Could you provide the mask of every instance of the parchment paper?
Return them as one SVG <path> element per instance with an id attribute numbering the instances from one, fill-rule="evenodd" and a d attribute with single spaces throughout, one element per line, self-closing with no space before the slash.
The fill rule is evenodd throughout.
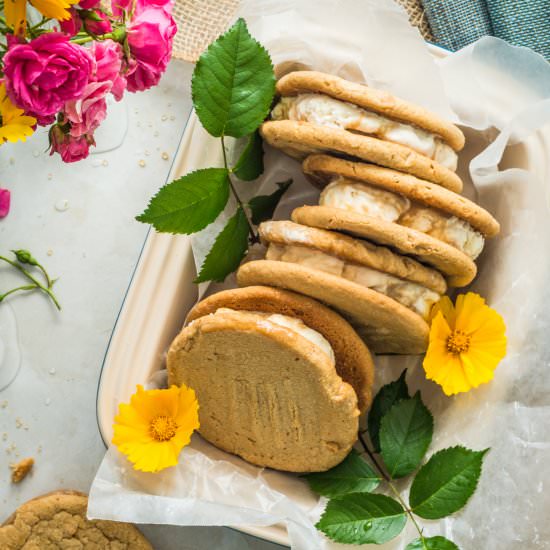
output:
<path id="1" fill-rule="evenodd" d="M 416 30 L 409 25 L 405 12 L 390 0 L 248 1 L 240 7 L 253 35 L 267 47 L 280 74 L 301 65 L 379 86 L 464 124 L 468 142 L 458 170 L 466 182 L 466 193 L 491 211 L 502 224 L 501 236 L 488 242 L 479 262 L 479 275 L 472 287 L 503 315 L 507 325 L 508 355 L 498 367 L 494 381 L 472 392 L 447 399 L 436 385 L 425 380 L 420 360 L 412 357 L 376 357 L 376 387 L 396 377 L 407 366 L 411 390 L 419 389 L 436 418 L 435 436 L 431 451 L 460 443 L 477 449 L 490 448 L 477 492 L 462 512 L 439 522 L 423 522 L 427 534 L 444 534 L 466 550 L 501 550 L 550 548 L 550 499 L 547 486 L 550 475 L 550 311 L 549 304 L 550 251 L 550 68 L 543 58 L 526 49 L 512 47 L 497 39 L 486 38 L 436 63 Z M 108 451 L 90 491 L 89 517 L 137 522 L 188 525 L 266 525 L 285 522 L 294 550 L 344 547 L 327 542 L 313 527 L 324 506 L 295 476 L 259 469 L 219 451 L 195 435 L 191 446 L 183 450 L 179 466 L 155 475 L 135 472 L 115 448 Z M 262 191 L 274 190 L 274 183 L 291 176 L 295 181 L 292 191 L 282 202 L 274 217 L 284 219 L 296 205 L 316 202 L 317 194 L 301 176 L 298 164 L 277 152 L 268 149 Z M 195 256 L 199 266 L 217 229 L 206 231 L 196 239 Z M 399 538 L 380 548 L 400 550 L 417 535 L 410 524 Z"/>

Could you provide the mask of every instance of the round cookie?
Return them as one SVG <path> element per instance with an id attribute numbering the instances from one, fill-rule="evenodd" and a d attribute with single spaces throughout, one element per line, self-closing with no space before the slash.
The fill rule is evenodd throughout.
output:
<path id="1" fill-rule="evenodd" d="M 88 499 L 85 494 L 74 491 L 57 491 L 33 499 L 20 506 L 6 521 L 0 528 L 0 549 L 5 550 L 53 550 L 61 548 L 78 548 L 84 550 L 153 550 L 152 546 L 132 524 L 101 520 L 87 520 L 86 515 Z"/>
<path id="2" fill-rule="evenodd" d="M 438 135 L 456 151 L 460 151 L 463 147 L 465 142 L 464 134 L 458 127 L 426 109 L 422 107 L 396 97 L 387 92 L 346 80 L 336 76 L 315 71 L 296 71 L 288 74 L 279 79 L 276 86 L 277 93 L 282 96 L 290 96 L 305 93 L 321 93 L 378 113 L 399 121 L 412 124 L 427 131 Z"/>
<path id="3" fill-rule="evenodd" d="M 291 221 L 266 221 L 259 226 L 259 233 L 263 242 L 287 245 L 304 245 L 353 263 L 357 265 L 364 266 L 426 287 L 441 295 L 447 291 L 447 284 L 440 273 L 423 265 L 411 258 L 399 255 L 384 247 L 375 245 L 370 242 L 358 239 L 339 233 L 298 224 Z"/>
<path id="4" fill-rule="evenodd" d="M 186 323 L 213 313 L 220 308 L 228 308 L 240 311 L 256 311 L 266 313 L 276 313 L 300 319 L 306 325 L 323 335 L 331 345 L 336 359 L 336 371 L 343 380 L 352 386 L 356 393 L 360 412 L 365 412 L 370 406 L 372 399 L 372 388 L 374 380 L 374 366 L 371 355 L 367 347 L 354 330 L 341 316 L 311 298 L 279 289 L 263 286 L 251 286 L 251 287 L 227 290 L 216 293 L 197 303 L 189 312 Z"/>
<path id="5" fill-rule="evenodd" d="M 420 354 L 427 350 L 429 327 L 421 317 L 396 301 L 380 293 L 332 274 L 289 262 L 264 260 L 258 260 L 243 264 L 236 273 L 239 286 L 266 285 L 293 291 L 318 300 L 335 309 L 349 321 L 373 352 L 380 353 Z"/>
<path id="6" fill-rule="evenodd" d="M 466 221 L 485 237 L 494 237 L 500 232 L 500 226 L 497 220 L 487 211 L 472 201 L 462 196 L 447 190 L 443 187 L 402 172 L 366 163 L 351 161 L 327 155 L 309 155 L 303 162 L 303 170 L 307 177 L 318 187 L 323 188 L 335 177 L 342 177 L 354 180 L 405 196 L 411 200 L 428 207 L 435 208 L 458 218 Z"/>
<path id="7" fill-rule="evenodd" d="M 293 211 L 291 217 L 294 222 L 323 229 L 339 231 L 372 241 L 376 243 L 388 246 L 405 255 L 411 255 L 441 272 L 446 278 L 450 286 L 457 287 L 465 286 L 472 282 L 477 272 L 476 264 L 465 254 L 456 248 L 426 234 L 410 228 L 375 218 L 365 216 L 357 213 L 335 208 L 319 206 L 302 206 Z"/>
<path id="8" fill-rule="evenodd" d="M 214 445 L 259 466 L 294 472 L 324 471 L 340 463 L 348 454 L 357 438 L 359 411 L 357 407 L 357 397 L 352 387 L 341 379 L 327 353 L 297 332 L 263 319 L 259 322 L 257 313 L 221 309 L 214 314 L 198 318 L 183 329 L 170 346 L 167 357 L 169 384 L 185 384 L 194 389 L 199 403 L 200 434 Z"/>
<path id="9" fill-rule="evenodd" d="M 356 134 L 343 129 L 321 126 L 303 121 L 282 120 L 263 122 L 260 131 L 264 139 L 271 145 L 300 160 L 312 153 L 330 152 L 351 157 L 411 174 L 443 186 L 455 192 L 461 192 L 463 184 L 458 175 L 449 169 L 405 146 L 364 135 Z"/>

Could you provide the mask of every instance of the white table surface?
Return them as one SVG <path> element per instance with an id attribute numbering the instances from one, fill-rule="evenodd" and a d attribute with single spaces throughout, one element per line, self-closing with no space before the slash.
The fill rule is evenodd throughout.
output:
<path id="1" fill-rule="evenodd" d="M 0 221 L 0 254 L 6 255 L 11 248 L 27 248 L 45 265 L 52 276 L 60 277 L 54 289 L 63 308 L 59 314 L 50 302 L 38 293 L 10 297 L 0 308 L 10 308 L 17 322 L 22 363 L 18 376 L 8 388 L 0 392 L 0 524 L 20 504 L 35 496 L 61 488 L 87 491 L 105 451 L 96 423 L 96 390 L 104 353 L 148 227 L 133 220 L 144 208 L 150 196 L 165 182 L 191 107 L 189 92 L 190 66 L 173 61 L 158 87 L 141 94 L 126 94 L 124 102 L 128 113 L 128 132 L 121 146 L 113 151 L 95 154 L 78 163 L 63 164 L 59 156 L 47 156 L 47 134 L 42 128 L 25 144 L 6 144 L 0 148 L 0 186 L 12 190 L 12 208 L 8 217 Z M 231 550 L 266 550 L 280 547 L 225 528 L 144 526 L 143 530 L 156 549 Z M 34 456 L 36 463 L 31 475 L 18 485 L 11 484 L 9 464 L 27 456 Z M 0 290 L 14 287 L 20 278 L 0 265 Z M 63 211 L 56 210 L 65 200 L 68 208 Z"/>

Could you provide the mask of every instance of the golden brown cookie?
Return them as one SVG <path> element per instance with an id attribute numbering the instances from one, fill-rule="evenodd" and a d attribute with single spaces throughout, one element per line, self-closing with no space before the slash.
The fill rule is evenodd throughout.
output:
<path id="1" fill-rule="evenodd" d="M 281 261 L 259 260 L 243 264 L 236 273 L 239 286 L 266 285 L 293 291 L 315 299 L 333 308 L 349 320 L 373 352 L 383 353 L 421 354 L 426 350 L 429 330 L 427 323 L 418 315 L 396 301 L 380 293 L 335 275 L 294 263 Z"/>
<path id="2" fill-rule="evenodd" d="M 280 96 L 291 96 L 306 93 L 321 93 L 384 115 L 390 118 L 414 125 L 439 136 L 457 152 L 463 148 L 465 140 L 464 135 L 459 128 L 432 112 L 422 107 L 396 97 L 387 92 L 364 85 L 348 81 L 336 76 L 315 71 L 295 71 L 284 76 L 278 80 L 276 89 Z"/>
<path id="3" fill-rule="evenodd" d="M 336 177 L 341 177 L 360 182 L 402 195 L 415 202 L 431 208 L 435 208 L 450 215 L 466 221 L 475 229 L 487 237 L 494 237 L 500 232 L 500 226 L 497 220 L 487 211 L 475 203 L 462 196 L 452 192 L 441 186 L 402 172 L 367 163 L 351 161 L 327 155 L 310 155 L 303 161 L 303 170 L 307 177 L 318 187 L 323 188 Z"/>
<path id="4" fill-rule="evenodd" d="M 264 139 L 271 145 L 298 159 L 303 159 L 311 153 L 334 153 L 365 161 L 387 167 L 419 177 L 443 186 L 455 192 L 462 192 L 462 182 L 458 175 L 427 157 L 416 152 L 405 146 L 364 135 L 355 134 L 343 129 L 321 126 L 302 121 L 280 120 L 264 122 L 260 131 Z"/>
<path id="5" fill-rule="evenodd" d="M 61 490 L 38 497 L 20 506 L 0 528 L 0 549 L 5 550 L 54 550 L 78 548 L 84 550 L 153 550 L 153 548 L 133 524 L 101 520 L 87 520 L 86 515 L 88 499 L 85 494 L 74 491 Z"/>
<path id="6" fill-rule="evenodd" d="M 357 213 L 335 208 L 319 206 L 305 206 L 295 209 L 292 213 L 292 220 L 301 224 L 322 229 L 338 231 L 369 240 L 375 243 L 387 246 L 403 254 L 413 256 L 423 263 L 433 267 L 442 273 L 446 278 L 450 286 L 460 287 L 468 285 L 474 278 L 477 272 L 476 264 L 465 254 L 456 248 L 426 234 L 413 229 L 382 220 L 365 216 Z"/>
<path id="7" fill-rule="evenodd" d="M 264 286 L 251 286 L 251 287 L 221 291 L 208 297 L 195 305 L 188 314 L 186 323 L 215 312 L 221 308 L 269 313 L 276 313 L 300 319 L 309 327 L 315 330 L 325 337 L 333 349 L 336 361 L 336 370 L 343 380 L 351 385 L 357 394 L 359 410 L 363 412 L 368 409 L 372 400 L 372 388 L 374 380 L 374 366 L 369 350 L 353 329 L 342 317 L 313 299 L 291 292 Z"/>
<path id="8" fill-rule="evenodd" d="M 323 349 L 296 331 L 271 321 L 260 313 L 222 309 L 213 314 L 200 317 L 184 328 L 169 347 L 167 363 L 170 384 L 185 384 L 195 390 L 199 404 L 200 434 L 211 443 L 228 452 L 238 455 L 253 464 L 285 471 L 302 472 L 324 471 L 341 462 L 349 452 L 357 438 L 359 412 L 355 391 L 337 375 L 332 359 Z"/>

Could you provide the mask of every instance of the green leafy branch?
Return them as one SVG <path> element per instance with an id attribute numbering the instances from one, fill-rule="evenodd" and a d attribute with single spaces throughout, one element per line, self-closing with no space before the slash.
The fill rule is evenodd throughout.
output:
<path id="1" fill-rule="evenodd" d="M 192 234 L 202 230 L 216 220 L 226 208 L 230 195 L 236 200 L 237 208 L 215 240 L 194 282 L 221 281 L 238 267 L 250 245 L 260 241 L 254 226 L 271 217 L 279 201 L 292 182 L 278 183 L 275 191 L 269 195 L 256 196 L 246 203 L 241 199 L 236 180 L 253 181 L 263 173 L 263 148 L 258 129 L 268 114 L 275 92 L 275 79 L 272 62 L 267 51 L 249 33 L 245 22 L 240 18 L 229 30 L 210 45 L 197 62 L 192 79 L 192 98 L 196 113 L 204 128 L 211 136 L 220 138 L 223 161 L 223 168 L 207 168 L 191 172 L 161 188 L 137 220 L 154 226 L 157 231 L 178 234 Z M 227 137 L 247 139 L 246 145 L 235 165 L 231 167 L 228 160 Z"/>
<path id="2" fill-rule="evenodd" d="M 406 546 L 406 550 L 459 550 L 456 544 L 442 536 L 426 537 L 415 516 L 425 519 L 441 519 L 463 508 L 476 489 L 481 472 L 483 457 L 487 451 L 474 451 L 458 446 L 441 450 L 432 455 L 428 461 L 420 466 L 433 437 L 433 417 L 421 399 L 420 392 L 410 398 L 404 371 L 399 379 L 381 388 L 374 400 L 368 419 L 369 444 L 363 433 L 358 434 L 360 441 L 370 460 L 370 464 L 354 449 L 340 465 L 328 471 L 304 476 L 313 491 L 330 499 L 316 527 L 333 541 L 350 544 L 382 544 L 398 536 L 404 528 L 409 517 L 420 535 Z M 412 482 L 407 504 L 393 481 L 408 476 L 418 470 Z M 395 498 L 373 492 L 383 480 Z"/>
<path id="3" fill-rule="evenodd" d="M 12 250 L 16 259 L 11 259 L 0 255 L 0 260 L 10 265 L 18 271 L 29 281 L 27 284 L 18 286 L 7 291 L 0 295 L 0 303 L 9 296 L 17 292 L 24 292 L 38 290 L 48 295 L 55 305 L 58 310 L 62 309 L 52 289 L 56 280 L 51 278 L 46 270 L 32 255 L 28 250 Z M 25 267 L 26 265 L 30 266 L 39 272 L 44 281 L 43 283 Z"/>

